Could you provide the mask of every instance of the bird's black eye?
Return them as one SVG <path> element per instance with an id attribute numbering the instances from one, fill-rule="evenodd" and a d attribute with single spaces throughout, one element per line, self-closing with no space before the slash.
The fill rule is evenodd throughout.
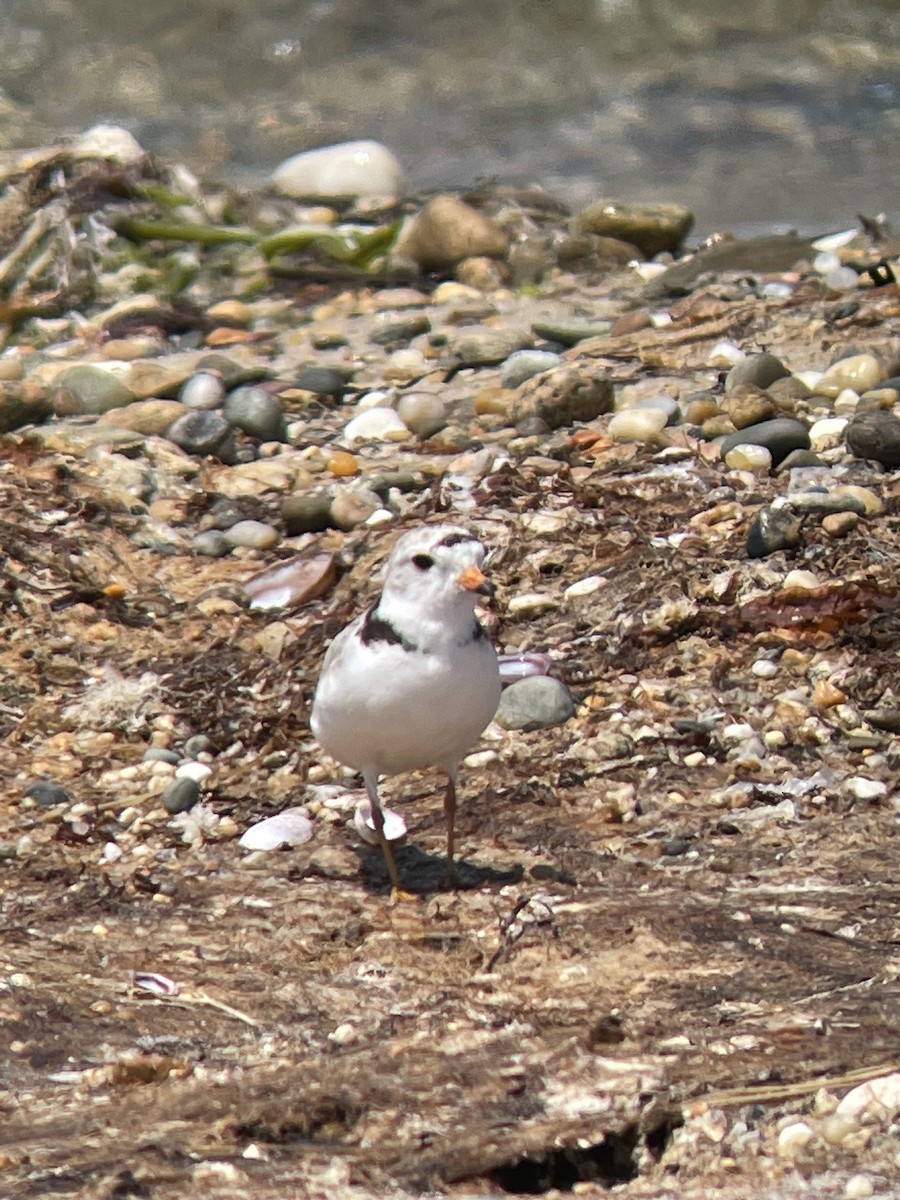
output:
<path id="1" fill-rule="evenodd" d="M 424 554 L 417 554 L 412 557 L 412 562 L 419 570 L 426 571 L 430 569 L 434 564 L 434 560 L 430 555 Z"/>

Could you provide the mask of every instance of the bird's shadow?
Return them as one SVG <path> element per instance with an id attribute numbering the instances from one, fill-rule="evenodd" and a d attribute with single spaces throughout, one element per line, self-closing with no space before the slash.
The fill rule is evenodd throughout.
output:
<path id="1" fill-rule="evenodd" d="M 446 874 L 446 859 L 442 856 L 429 855 L 414 845 L 394 846 L 394 857 L 402 888 L 413 894 L 441 892 L 446 893 L 463 890 L 474 890 L 489 885 L 500 886 L 518 882 L 524 875 L 520 864 L 506 870 L 479 866 L 463 861 L 455 862 L 456 881 L 448 880 Z M 360 848 L 361 871 L 365 885 L 378 892 L 388 892 L 391 885 L 386 863 L 380 849 Z"/>

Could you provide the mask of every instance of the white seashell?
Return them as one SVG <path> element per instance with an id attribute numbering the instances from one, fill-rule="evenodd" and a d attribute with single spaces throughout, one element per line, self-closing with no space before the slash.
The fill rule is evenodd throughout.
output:
<path id="1" fill-rule="evenodd" d="M 371 815 L 371 808 L 369 800 L 363 800 L 358 803 L 354 811 L 353 824 L 360 837 L 369 844 L 376 845 L 379 840 Z M 406 822 L 400 814 L 388 808 L 383 808 L 385 839 L 390 842 L 397 841 L 405 837 L 407 830 Z"/>
<path id="2" fill-rule="evenodd" d="M 841 1115 L 857 1116 L 865 1112 L 882 1119 L 891 1117 L 900 1110 L 900 1073 L 892 1073 L 868 1081 L 852 1089 L 839 1102 L 836 1112 Z"/>
<path id="3" fill-rule="evenodd" d="M 132 987 L 158 996 L 175 995 L 179 990 L 179 985 L 168 977 L 158 973 L 150 972 L 133 972 L 131 978 Z"/>
<path id="4" fill-rule="evenodd" d="M 275 850 L 284 845 L 297 846 L 309 841 L 313 835 L 313 825 L 305 810 L 301 808 L 287 809 L 287 810 L 258 822 L 247 829 L 239 840 L 239 845 L 246 850 Z"/>
<path id="5" fill-rule="evenodd" d="M 734 343 L 726 340 L 722 340 L 716 343 L 711 349 L 707 358 L 707 364 L 714 367 L 721 368 L 731 367 L 746 357 L 746 353 Z"/>
<path id="6" fill-rule="evenodd" d="M 812 247 L 818 251 L 835 251 L 847 245 L 857 237 L 858 233 L 858 229 L 848 229 L 846 230 L 837 232 L 823 236 L 812 242 Z"/>
<path id="7" fill-rule="evenodd" d="M 502 654 L 498 656 L 498 663 L 501 682 L 508 683 L 532 676 L 549 674 L 552 663 L 548 655 L 534 652 L 524 652 L 517 654 Z"/>

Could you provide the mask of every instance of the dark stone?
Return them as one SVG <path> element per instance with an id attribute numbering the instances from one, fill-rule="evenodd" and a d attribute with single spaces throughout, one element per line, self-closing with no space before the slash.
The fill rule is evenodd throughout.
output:
<path id="1" fill-rule="evenodd" d="M 227 395 L 222 408 L 222 414 L 230 424 L 251 436 L 265 442 L 288 442 L 286 422 L 282 406 L 278 398 L 263 388 L 252 386 L 241 386 Z"/>
<path id="2" fill-rule="evenodd" d="M 294 382 L 296 387 L 339 402 L 343 399 L 345 388 L 345 380 L 341 374 L 334 369 L 319 367 L 309 367 L 300 371 Z"/>
<path id="3" fill-rule="evenodd" d="M 181 760 L 179 755 L 174 751 L 161 747 L 150 746 L 145 752 L 141 761 L 159 761 L 168 763 L 172 765 L 177 765 Z"/>
<path id="4" fill-rule="evenodd" d="M 808 449 L 810 445 L 808 430 L 802 423 L 791 418 L 775 418 L 746 427 L 726 436 L 719 445 L 722 458 L 735 446 L 743 444 L 759 445 L 768 449 L 772 457 L 773 466 L 777 466 L 791 451 Z"/>
<path id="5" fill-rule="evenodd" d="M 725 391 L 729 392 L 740 386 L 750 384 L 765 390 L 777 380 L 791 375 L 779 358 L 768 352 L 748 356 L 730 368 L 726 378 Z"/>
<path id="6" fill-rule="evenodd" d="M 168 439 L 188 453 L 215 457 L 227 464 L 232 464 L 235 460 L 236 448 L 234 431 L 229 423 L 220 413 L 210 410 L 191 410 L 175 420 L 167 432 Z"/>
<path id="7" fill-rule="evenodd" d="M 184 745 L 184 756 L 188 759 L 195 759 L 202 753 L 217 754 L 215 743 L 206 735 L 202 734 L 197 734 L 188 738 Z"/>
<path id="8" fill-rule="evenodd" d="M 197 804 L 200 799 L 200 788 L 194 779 L 183 777 L 174 780 L 166 786 L 161 797 L 163 805 L 167 812 L 173 815 L 188 811 Z"/>
<path id="9" fill-rule="evenodd" d="M 750 558 L 762 558 L 784 549 L 796 548 L 800 542 L 800 520 L 788 507 L 763 507 L 755 517 L 748 534 L 747 545 L 747 553 Z"/>
<path id="10" fill-rule="evenodd" d="M 845 439 L 848 449 L 858 458 L 873 460 L 885 467 L 892 468 L 900 466 L 900 420 L 891 413 L 880 409 L 868 409 L 854 416 L 845 429 Z"/>
<path id="11" fill-rule="evenodd" d="M 62 804 L 71 803 L 72 797 L 62 786 L 52 781 L 36 781 L 27 787 L 24 794 L 38 803 L 41 807 L 52 808 Z"/>

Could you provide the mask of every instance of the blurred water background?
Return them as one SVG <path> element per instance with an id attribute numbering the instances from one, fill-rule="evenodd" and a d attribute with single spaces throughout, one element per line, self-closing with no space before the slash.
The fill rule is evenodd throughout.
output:
<path id="1" fill-rule="evenodd" d="M 479 179 L 539 184 L 575 206 L 606 195 L 625 201 L 672 200 L 693 208 L 700 234 L 726 227 L 743 234 L 794 227 L 807 233 L 853 225 L 856 213 L 900 215 L 897 185 L 900 72 L 900 5 L 894 0 L 332 0 L 157 0 L 142 5 L 113 0 L 0 0 L 0 149 L 45 144 L 102 120 L 123 124 L 150 150 L 192 166 L 205 178 L 259 184 L 279 160 L 299 150 L 351 138 L 372 137 L 387 143 L 403 162 L 411 190 L 467 186 Z"/>

